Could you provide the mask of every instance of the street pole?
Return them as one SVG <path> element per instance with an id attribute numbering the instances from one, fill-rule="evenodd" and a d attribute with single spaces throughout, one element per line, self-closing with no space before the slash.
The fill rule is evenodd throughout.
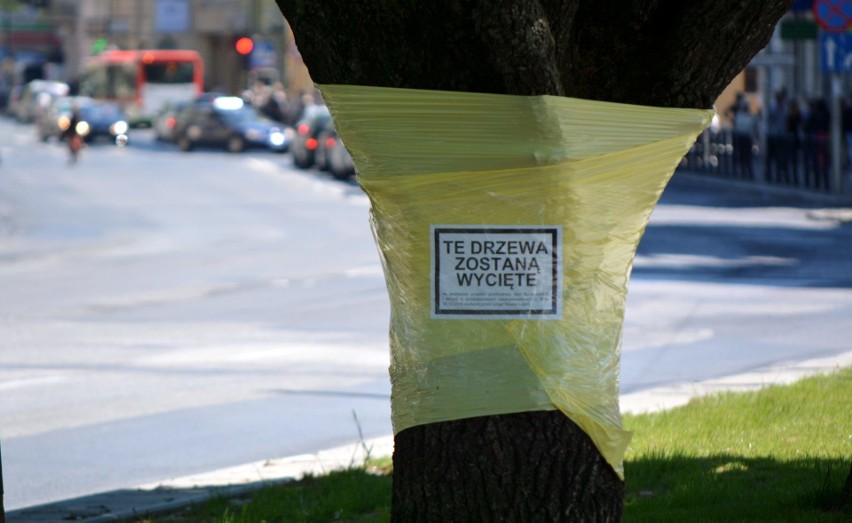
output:
<path id="1" fill-rule="evenodd" d="M 837 194 L 842 194 L 842 189 L 843 175 L 842 170 L 843 166 L 842 163 L 845 141 L 843 134 L 841 97 L 842 95 L 842 81 L 839 73 L 832 73 L 831 78 L 831 123 L 832 171 L 832 185 L 833 191 Z"/>
<path id="2" fill-rule="evenodd" d="M 0 523 L 5 523 L 4 495 L 3 479 L 2 468 L 2 452 L 0 452 Z"/>

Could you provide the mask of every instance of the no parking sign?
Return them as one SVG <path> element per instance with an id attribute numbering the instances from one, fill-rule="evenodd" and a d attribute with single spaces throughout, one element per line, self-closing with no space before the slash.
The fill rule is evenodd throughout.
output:
<path id="1" fill-rule="evenodd" d="M 825 31 L 832 32 L 842 32 L 847 30 L 852 23 L 852 0 L 814 0 L 813 5 L 813 11 L 816 21 Z"/>

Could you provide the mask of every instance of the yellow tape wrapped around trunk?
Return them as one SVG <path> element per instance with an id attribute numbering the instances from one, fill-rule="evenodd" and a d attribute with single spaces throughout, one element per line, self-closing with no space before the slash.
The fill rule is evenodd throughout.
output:
<path id="1" fill-rule="evenodd" d="M 622 429 L 618 401 L 618 371 L 626 291 L 634 254 L 651 212 L 681 158 L 712 118 L 713 111 L 636 106 L 549 96 L 534 97 L 334 85 L 320 87 L 338 131 L 354 159 L 360 183 L 372 202 L 371 221 L 382 259 L 391 302 L 391 346 L 392 416 L 395 433 L 422 424 L 487 415 L 559 409 L 589 435 L 605 458 L 623 478 L 622 461 L 631 434 Z"/>

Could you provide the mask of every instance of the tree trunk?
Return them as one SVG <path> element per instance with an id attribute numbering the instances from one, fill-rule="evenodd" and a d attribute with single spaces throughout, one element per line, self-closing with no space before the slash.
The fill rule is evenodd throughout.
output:
<path id="1" fill-rule="evenodd" d="M 664 107 L 709 108 L 727 84 L 767 42 L 777 21 L 788 10 L 792 0 L 642 0 L 615 3 L 592 0 L 402 0 L 373 2 L 277 0 L 282 11 L 293 28 L 300 51 L 315 82 L 322 84 L 348 84 L 525 95 L 556 95 Z M 588 437 L 559 411 L 490 416 L 424 425 L 405 430 L 395 436 L 393 518 L 397 521 L 617 521 L 622 515 L 624 485 L 595 449 Z"/>

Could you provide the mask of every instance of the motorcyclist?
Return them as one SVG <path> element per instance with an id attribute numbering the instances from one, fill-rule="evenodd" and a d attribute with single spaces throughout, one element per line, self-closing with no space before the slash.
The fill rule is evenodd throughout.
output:
<path id="1" fill-rule="evenodd" d="M 79 106 L 74 104 L 68 119 L 68 126 L 62 131 L 62 138 L 67 140 L 69 151 L 69 163 L 75 163 L 77 159 L 80 150 L 83 146 L 83 136 L 79 133 L 78 124 L 80 123 Z"/>

